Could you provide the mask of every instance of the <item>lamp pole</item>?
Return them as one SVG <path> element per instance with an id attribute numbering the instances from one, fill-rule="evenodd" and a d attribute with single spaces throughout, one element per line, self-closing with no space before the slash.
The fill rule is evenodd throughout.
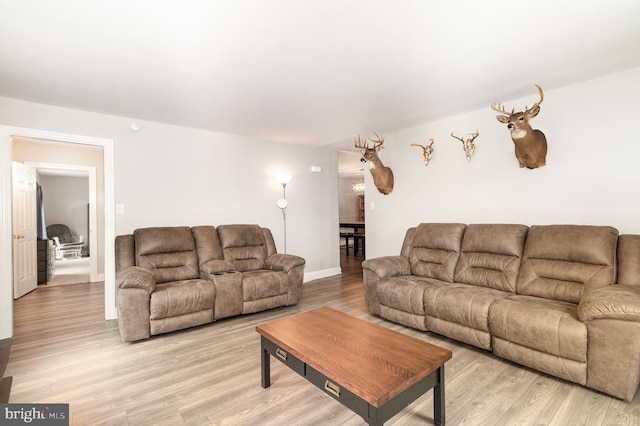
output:
<path id="1" fill-rule="evenodd" d="M 283 217 L 284 239 L 284 253 L 287 254 L 286 241 L 287 241 L 286 234 L 286 209 L 287 205 L 286 194 L 286 186 L 291 179 L 291 176 L 279 176 L 277 180 L 281 183 L 283 190 L 283 198 L 277 201 L 277 205 L 282 211 Z"/>
<path id="2" fill-rule="evenodd" d="M 287 238 L 286 233 L 287 229 L 286 220 L 286 204 L 285 206 L 282 210 L 283 216 L 284 246 L 284 252 L 286 255 L 287 251 L 287 246 L 286 248 Z M 282 182 L 283 192 L 283 199 L 286 203 L 286 187 L 287 183 L 286 182 Z"/>

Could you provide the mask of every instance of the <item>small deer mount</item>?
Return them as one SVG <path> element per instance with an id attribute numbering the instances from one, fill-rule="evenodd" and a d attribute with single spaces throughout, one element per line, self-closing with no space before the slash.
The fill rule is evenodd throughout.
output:
<path id="1" fill-rule="evenodd" d="M 515 146 L 515 154 L 521 168 L 525 167 L 531 169 L 541 167 L 546 164 L 547 142 L 544 133 L 537 129 L 533 130 L 529 123 L 530 119 L 538 115 L 544 96 L 542 88 L 536 84 L 540 98 L 541 99 L 530 108 L 525 107 L 525 111 L 517 112 L 513 108 L 511 112 L 506 111 L 502 104 L 498 103 L 491 104 L 492 109 L 502 114 L 496 116 L 498 121 L 506 124 L 511 133 L 511 136 Z"/>
<path id="2" fill-rule="evenodd" d="M 364 162 L 369 161 L 370 163 L 370 171 L 374 181 L 374 184 L 380 193 L 387 195 L 393 191 L 394 182 L 394 178 L 392 170 L 389 167 L 385 166 L 379 158 L 378 153 L 384 143 L 384 139 L 379 136 L 374 132 L 376 139 L 368 138 L 375 144 L 371 147 L 369 147 L 367 140 L 362 141 L 359 134 L 358 134 L 357 138 L 354 138 L 355 147 L 361 149 L 362 157 L 360 161 Z"/>
<path id="3" fill-rule="evenodd" d="M 423 153 L 424 161 L 425 166 L 428 166 L 430 160 L 432 155 L 433 149 L 434 139 L 430 138 L 431 143 L 429 145 L 425 146 L 419 144 L 413 143 L 410 145 L 420 147 L 423 149 Z"/>
<path id="4" fill-rule="evenodd" d="M 470 162 L 475 149 L 474 140 L 480 135 L 477 129 L 474 133 L 468 134 L 473 137 L 466 139 L 466 140 L 460 137 L 454 135 L 452 131 L 451 135 L 452 137 L 461 141 L 463 145 L 463 149 L 464 149 L 467 162 Z"/>

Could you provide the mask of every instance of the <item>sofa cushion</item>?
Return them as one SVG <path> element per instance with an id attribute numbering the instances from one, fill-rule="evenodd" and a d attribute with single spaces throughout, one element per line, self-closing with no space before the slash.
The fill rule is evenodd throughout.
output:
<path id="1" fill-rule="evenodd" d="M 462 241 L 460 257 L 455 269 L 454 282 L 470 284 L 477 286 L 482 286 L 515 293 L 518 273 L 528 227 L 524 225 L 510 224 L 471 224 L 466 227 Z"/>
<path id="2" fill-rule="evenodd" d="M 195 249 L 195 244 L 189 227 L 158 227 L 156 228 L 142 228 L 134 231 L 136 258 L 136 265 L 151 271 L 157 283 L 161 283 L 199 278 L 198 258 Z"/>
<path id="3" fill-rule="evenodd" d="M 409 261 L 412 274 L 419 276 L 451 282 L 453 281 L 455 268 L 459 257 L 462 238 L 466 225 L 451 223 L 423 223 L 418 226 L 414 234 L 409 252 Z"/>
<path id="4" fill-rule="evenodd" d="M 288 278 L 286 273 L 279 271 L 260 270 L 256 271 L 248 271 L 242 273 L 242 289 L 244 301 L 250 301 L 282 295 L 286 295 L 288 290 Z"/>
<path id="5" fill-rule="evenodd" d="M 424 308 L 423 297 L 425 287 L 429 286 L 429 278 L 413 276 L 400 276 L 383 279 L 379 282 L 376 288 L 377 299 L 380 305 L 392 308 L 400 311 L 423 316 L 425 312 Z"/>
<path id="6" fill-rule="evenodd" d="M 515 295 L 494 302 L 490 307 L 489 316 L 489 323 L 491 334 L 506 341 L 548 354 L 563 358 L 586 363 L 587 359 L 587 326 L 579 320 L 577 313 L 578 306 L 572 303 L 528 296 Z"/>
<path id="7" fill-rule="evenodd" d="M 198 226 L 191 228 L 194 239 L 195 245 L 198 256 L 199 264 L 202 265 L 212 260 L 223 260 L 223 254 L 219 239 L 218 234 L 214 226 Z"/>
<path id="8" fill-rule="evenodd" d="M 426 287 L 423 295 L 424 299 L 425 323 L 427 329 L 437 333 L 487 350 L 491 350 L 491 338 L 489 331 L 488 313 L 490 305 L 496 300 L 508 297 L 511 293 L 484 287 L 457 283 L 433 282 Z"/>
<path id="9" fill-rule="evenodd" d="M 423 295 L 424 311 L 426 315 L 472 328 L 489 332 L 489 323 L 488 318 L 490 305 L 497 300 L 508 297 L 510 293 L 483 287 L 454 283 L 433 283 L 426 287 Z"/>
<path id="10" fill-rule="evenodd" d="M 619 236 L 618 242 L 617 253 L 618 270 L 617 271 L 617 283 L 625 285 L 636 285 L 640 284 L 640 235 L 623 234 Z"/>
<path id="11" fill-rule="evenodd" d="M 618 232 L 615 228 L 604 226 L 561 225 L 549 225 L 545 226 L 532 226 L 528 233 L 516 287 L 517 294 L 534 296 L 563 301 L 577 303 L 586 291 L 613 284 L 616 276 L 616 248 Z"/>
<path id="12" fill-rule="evenodd" d="M 264 269 L 268 251 L 262 230 L 259 225 L 243 224 L 238 225 L 221 225 L 217 228 L 221 246 L 223 252 L 224 260 L 231 262 L 236 270 L 241 272 Z"/>
<path id="13" fill-rule="evenodd" d="M 150 320 L 181 316 L 185 314 L 207 310 L 213 310 L 215 295 L 215 288 L 212 282 L 205 280 L 197 279 L 171 282 L 157 285 L 155 291 L 151 294 L 150 305 Z"/>

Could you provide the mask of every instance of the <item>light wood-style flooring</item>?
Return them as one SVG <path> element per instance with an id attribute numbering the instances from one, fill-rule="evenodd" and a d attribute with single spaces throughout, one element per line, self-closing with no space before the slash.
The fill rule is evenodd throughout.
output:
<path id="1" fill-rule="evenodd" d="M 364 425 L 364 421 L 276 360 L 271 361 L 271 388 L 260 387 L 260 339 L 254 328 L 257 324 L 321 306 L 328 306 L 451 350 L 454 356 L 446 365 L 446 421 L 451 425 L 640 425 L 640 398 L 628 403 L 502 360 L 487 352 L 436 335 L 415 330 L 370 315 L 365 306 L 359 257 L 343 257 L 343 275 L 317 280 L 304 285 L 301 304 L 230 319 L 187 330 L 154 337 L 137 343 L 121 343 L 116 321 L 104 321 L 104 291 L 101 283 L 41 287 L 14 303 L 14 340 L 6 374 L 14 376 L 10 402 L 33 403 L 70 403 L 71 425 Z M 390 420 L 387 425 L 433 425 L 432 395 L 430 391 Z"/>

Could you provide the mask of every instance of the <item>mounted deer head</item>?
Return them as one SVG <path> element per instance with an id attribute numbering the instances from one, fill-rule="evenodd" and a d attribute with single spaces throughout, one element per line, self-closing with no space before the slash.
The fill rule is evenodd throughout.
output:
<path id="1" fill-rule="evenodd" d="M 540 98 L 541 99 L 530 108 L 525 107 L 525 111 L 515 112 L 513 108 L 511 112 L 506 111 L 502 104 L 498 103 L 491 104 L 492 109 L 502 114 L 495 117 L 502 123 L 506 123 L 515 146 L 515 154 L 521 168 L 524 167 L 533 169 L 544 166 L 546 162 L 547 144 L 545 135 L 539 130 L 533 130 L 528 121 L 537 116 L 540 110 L 540 105 L 544 98 L 543 91 L 540 86 L 536 84 Z"/>
<path id="2" fill-rule="evenodd" d="M 370 139 L 374 144 L 373 148 L 369 146 L 366 138 L 364 142 L 362 142 L 359 133 L 356 140 L 354 137 L 355 147 L 361 149 L 362 155 L 361 161 L 363 162 L 370 161 L 370 171 L 374 181 L 374 183 L 379 192 L 386 195 L 393 191 L 394 179 L 392 170 L 384 165 L 378 156 L 378 152 L 383 144 L 385 139 L 374 133 L 377 139 L 376 140 Z"/>
<path id="3" fill-rule="evenodd" d="M 451 136 L 461 141 L 463 145 L 463 149 L 464 149 L 467 162 L 470 162 L 475 148 L 474 141 L 479 135 L 478 129 L 476 132 L 469 134 L 473 137 L 465 140 L 462 137 L 455 136 L 452 131 Z"/>
<path id="4" fill-rule="evenodd" d="M 430 138 L 431 143 L 429 145 L 425 146 L 419 144 L 413 143 L 410 145 L 420 147 L 423 149 L 424 162 L 425 166 L 428 166 L 430 160 L 432 155 L 433 149 L 434 139 Z"/>

